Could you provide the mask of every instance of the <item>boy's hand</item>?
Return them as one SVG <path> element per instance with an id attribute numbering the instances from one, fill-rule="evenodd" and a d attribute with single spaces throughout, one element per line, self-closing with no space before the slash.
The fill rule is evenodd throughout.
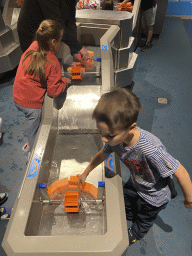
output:
<path id="1" fill-rule="evenodd" d="M 77 176 L 79 177 L 78 186 L 79 186 L 81 182 L 83 187 L 85 185 L 85 181 L 87 177 L 88 176 L 84 173 L 83 172 L 80 176 L 79 173 Z"/>
<path id="2" fill-rule="evenodd" d="M 192 210 L 192 202 L 188 202 L 185 198 L 184 200 L 184 204 L 186 208 L 191 208 Z"/>

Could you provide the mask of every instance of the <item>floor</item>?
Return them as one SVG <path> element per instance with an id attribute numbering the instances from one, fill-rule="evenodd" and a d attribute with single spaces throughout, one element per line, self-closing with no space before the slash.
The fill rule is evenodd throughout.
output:
<path id="1" fill-rule="evenodd" d="M 192 75 L 191 69 L 192 51 L 192 20 L 182 20 L 177 17 L 166 17 L 163 30 L 159 39 L 154 41 L 151 49 L 144 53 L 137 49 L 138 58 L 134 80 L 135 83 L 133 91 L 140 99 L 142 106 L 138 121 L 138 126 L 153 133 L 155 135 L 160 138 L 169 153 L 179 160 L 189 173 L 192 179 L 192 157 L 191 153 L 192 137 L 191 127 L 192 125 Z M 21 149 L 25 141 L 23 134 L 23 125 L 24 119 L 22 114 L 17 111 L 12 100 L 12 88 L 14 80 L 14 72 L 10 72 L 0 79 L 0 115 L 3 120 L 3 130 L 4 132 L 3 143 L 0 147 L 0 192 L 8 192 L 9 198 L 4 206 L 13 208 L 26 168 L 27 155 L 23 154 Z M 160 213 L 158 218 L 146 236 L 140 241 L 129 247 L 126 255 L 133 256 L 155 256 L 163 255 L 166 256 L 190 256 L 192 253 L 192 209 L 185 208 L 183 201 L 183 195 L 178 183 L 175 181 L 178 196 L 168 204 L 167 208 Z M 0 221 L 0 244 L 1 244 L 8 221 Z M 123 182 L 127 181 L 130 174 L 122 163 L 122 174 Z M 158 98 L 168 98 L 168 104 L 162 104 L 158 103 Z M 6 255 L 2 247 L 0 245 L 0 256 Z"/>

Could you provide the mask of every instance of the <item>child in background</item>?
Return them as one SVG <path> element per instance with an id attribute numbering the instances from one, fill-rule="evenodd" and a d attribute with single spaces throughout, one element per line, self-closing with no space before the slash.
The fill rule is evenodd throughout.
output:
<path id="1" fill-rule="evenodd" d="M 35 40 L 23 54 L 18 67 L 13 87 L 13 99 L 18 109 L 23 112 L 26 118 L 27 124 L 25 132 L 28 142 L 23 146 L 23 151 L 27 151 L 31 150 L 41 121 L 42 107 L 44 101 L 45 93 L 51 97 L 57 97 L 65 91 L 67 83 L 70 83 L 70 79 L 62 78 L 61 75 L 61 66 L 55 54 L 58 52 L 63 34 L 63 29 L 58 22 L 51 20 L 44 20 L 40 25 L 36 33 Z"/>
<path id="2" fill-rule="evenodd" d="M 153 30 L 153 26 L 155 25 L 155 21 L 157 9 L 157 5 L 156 0 L 141 0 L 141 9 L 142 13 L 141 25 L 143 29 L 146 36 L 146 41 L 141 50 L 142 51 L 144 52 L 153 46 L 152 42 Z M 121 3 L 116 4 L 119 6 L 123 3 L 133 2 L 131 3 L 134 4 L 134 0 L 125 0 Z"/>
<path id="3" fill-rule="evenodd" d="M 120 88 L 102 95 L 93 113 L 93 117 L 96 121 L 102 140 L 105 144 L 102 150 L 97 153 L 83 173 L 79 177 L 79 181 L 83 185 L 90 172 L 107 158 L 110 153 L 115 152 L 123 163 L 128 167 L 131 173 L 130 179 L 124 186 L 124 197 L 127 220 L 132 221 L 132 226 L 128 229 L 129 241 L 130 245 L 141 239 L 149 230 L 160 211 L 165 208 L 169 201 L 176 196 L 173 183 L 172 174 L 176 177 L 182 189 L 184 196 L 184 203 L 187 208 L 192 208 L 192 184 L 189 174 L 183 166 L 167 152 L 165 147 L 157 137 L 150 133 L 140 128 L 136 125 L 140 107 L 139 99 L 131 92 L 126 89 Z"/>

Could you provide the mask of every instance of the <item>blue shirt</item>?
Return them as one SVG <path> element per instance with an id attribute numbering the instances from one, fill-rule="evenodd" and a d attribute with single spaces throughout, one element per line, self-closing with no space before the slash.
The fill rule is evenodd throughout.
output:
<path id="1" fill-rule="evenodd" d="M 136 144 L 130 147 L 126 146 L 121 143 L 115 146 L 111 146 L 107 144 L 104 145 L 103 149 L 105 153 L 109 153 L 115 152 L 123 163 L 128 167 L 131 173 L 131 181 L 133 186 L 137 191 L 138 195 L 151 205 L 158 207 L 170 201 L 171 197 L 171 192 L 169 188 L 165 183 L 165 178 L 169 176 L 172 178 L 172 174 L 176 172 L 180 164 L 180 162 L 174 158 L 167 152 L 165 147 L 158 138 L 149 132 L 137 127 L 140 131 L 140 136 Z"/>

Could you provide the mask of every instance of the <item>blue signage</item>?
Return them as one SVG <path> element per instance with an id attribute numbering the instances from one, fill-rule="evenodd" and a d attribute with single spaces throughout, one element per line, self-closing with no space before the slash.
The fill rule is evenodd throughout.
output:
<path id="1" fill-rule="evenodd" d="M 28 176 L 26 177 L 32 178 L 36 176 L 39 170 L 40 164 L 40 159 L 38 158 L 34 158 L 32 161 L 29 171 Z"/>
<path id="2" fill-rule="evenodd" d="M 111 154 L 106 158 L 105 163 L 106 172 L 111 173 L 111 172 L 114 173 L 115 171 L 114 170 L 113 155 Z"/>
<path id="3" fill-rule="evenodd" d="M 102 49 L 103 51 L 107 51 L 108 50 L 107 45 L 102 45 Z"/>

